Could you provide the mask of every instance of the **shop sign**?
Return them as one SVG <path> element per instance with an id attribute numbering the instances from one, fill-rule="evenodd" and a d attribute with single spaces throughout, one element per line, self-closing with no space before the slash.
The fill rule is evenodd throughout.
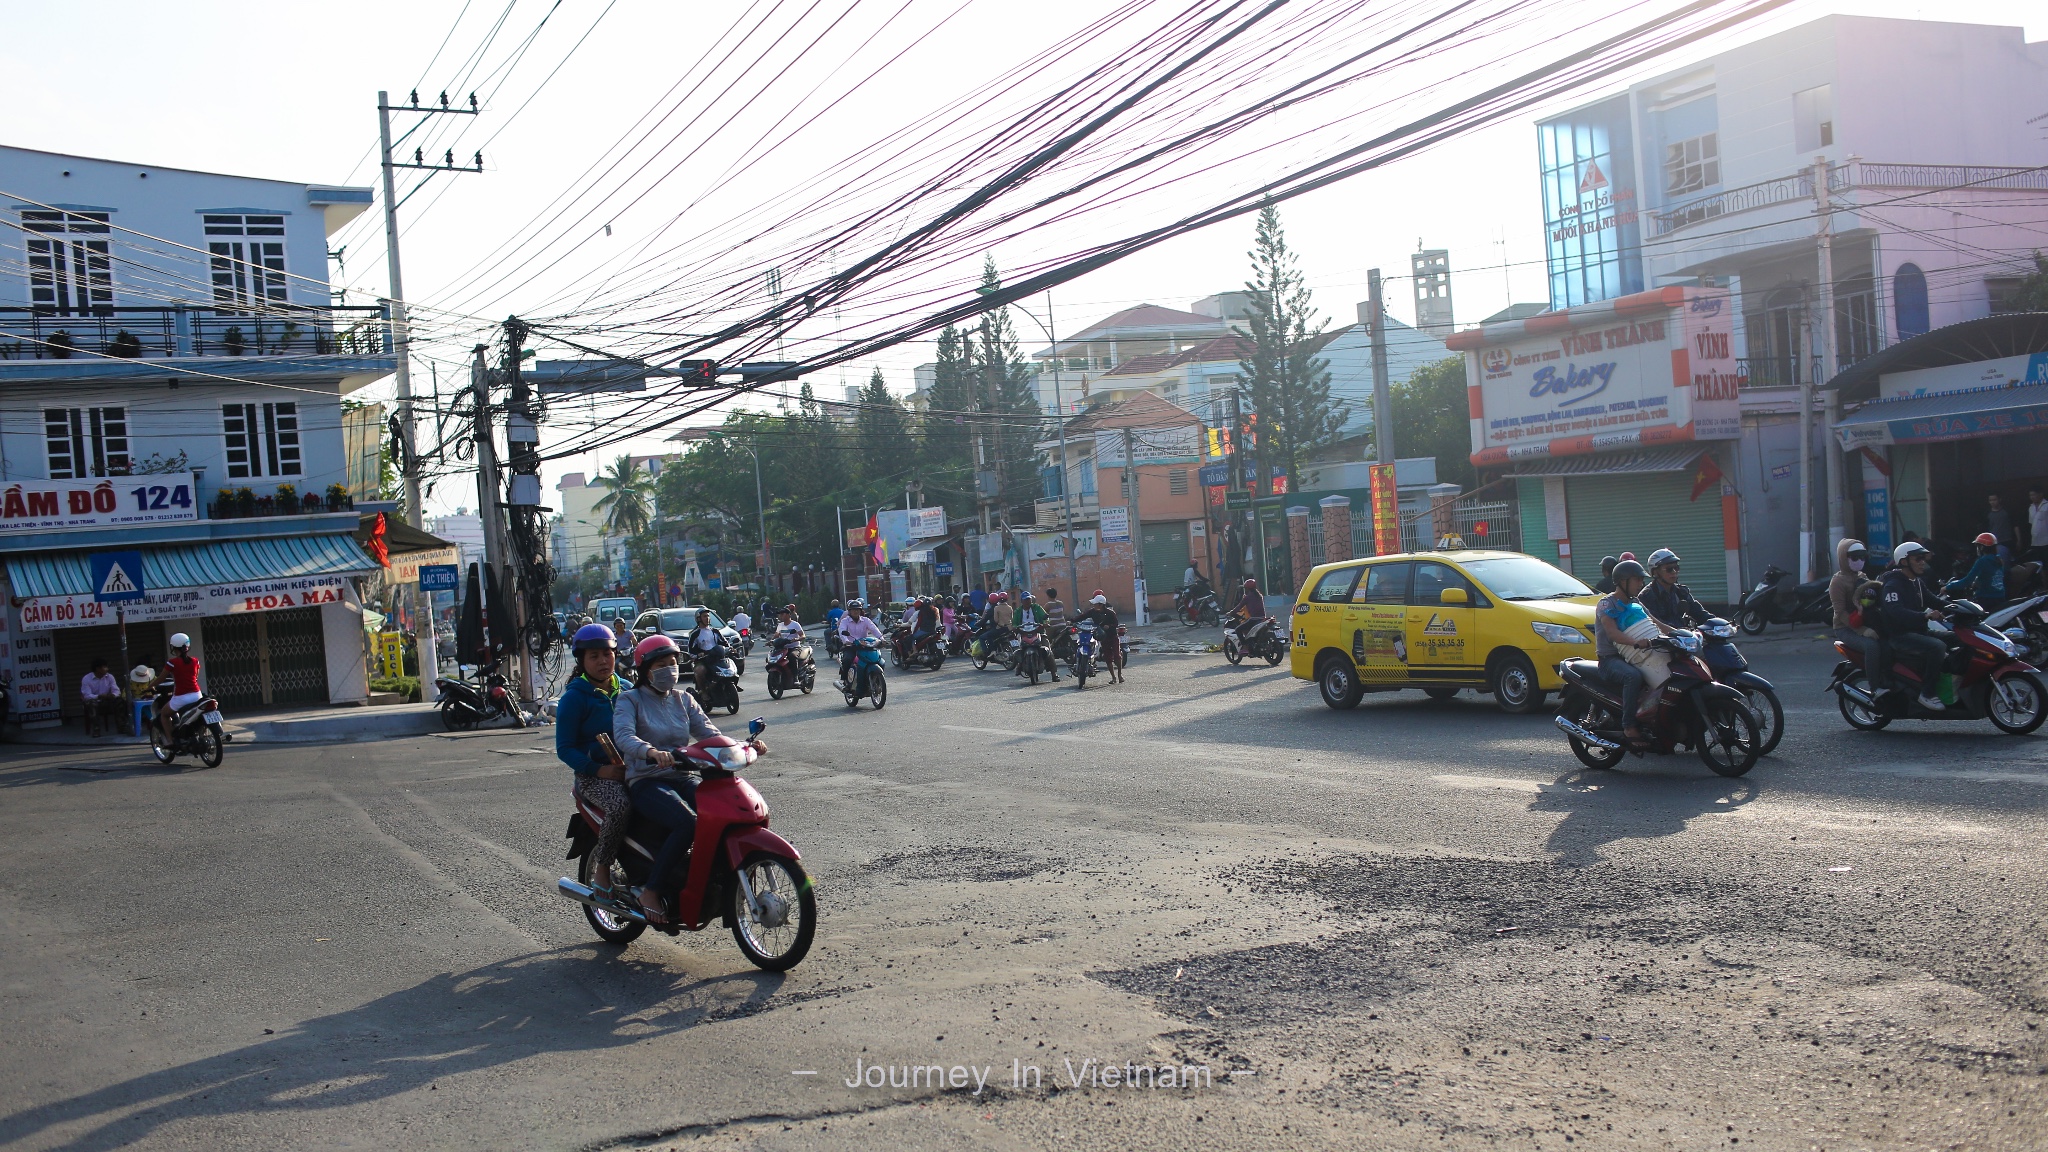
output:
<path id="1" fill-rule="evenodd" d="M 1983 389 L 2048 384 L 2048 353 L 2035 353 L 1998 359 L 1886 374 L 1879 378 L 1878 395 L 1884 399 L 1898 399 Z"/>
<path id="2" fill-rule="evenodd" d="M 346 576 L 312 576 L 223 585 L 149 591 L 142 600 L 123 605 L 129 622 L 170 620 L 269 611 L 349 602 Z M 116 622 L 114 607 L 97 601 L 89 594 L 24 598 L 20 608 L 21 627 L 26 631 L 92 626 Z"/>
<path id="3" fill-rule="evenodd" d="M 1374 464 L 1369 470 L 1371 510 L 1375 555 L 1384 555 L 1399 552 L 1401 539 L 1395 464 Z"/>
<path id="4" fill-rule="evenodd" d="M 1184 463 L 1203 459 L 1203 428 L 1193 423 L 1179 426 L 1129 429 L 1128 432 L 1136 465 Z M 1097 468 L 1124 467 L 1126 429 L 1096 431 L 1094 458 Z"/>
<path id="5" fill-rule="evenodd" d="M 1582 326 L 1475 348 L 1466 352 L 1468 381 L 1473 389 L 1471 430 L 1473 462 L 1492 465 L 1516 458 L 1581 454 L 1640 444 L 1740 437 L 1739 392 L 1744 378 L 1733 354 L 1731 306 L 1721 290 L 1686 289 L 1667 313 L 1644 312 L 1628 318 L 1609 316 Z"/>
<path id="6" fill-rule="evenodd" d="M 139 476 L 58 480 L 13 480 L 0 487 L 0 533 L 79 529 L 194 521 L 200 517 L 191 472 Z"/>
<path id="7" fill-rule="evenodd" d="M 14 668 L 13 707 L 16 714 L 25 725 L 47 726 L 59 719 L 58 679 L 53 642 L 49 636 L 29 634 L 25 629 L 12 634 L 12 647 Z"/>
<path id="8" fill-rule="evenodd" d="M 459 591 L 459 567 L 454 564 L 420 564 L 418 568 L 418 578 L 423 592 Z"/>
<path id="9" fill-rule="evenodd" d="M 1207 487 L 1223 486 L 1229 484 L 1229 470 L 1227 462 L 1202 466 L 1198 472 L 1198 480 L 1201 485 Z"/>
<path id="10" fill-rule="evenodd" d="M 389 678 L 396 678 L 404 675 L 404 638 L 401 632 L 392 631 L 378 633 L 375 647 L 380 675 Z"/>
<path id="11" fill-rule="evenodd" d="M 947 527 L 947 519 L 944 507 L 927 507 L 910 510 L 907 521 L 907 537 L 911 540 L 931 539 L 945 535 Z"/>
<path id="12" fill-rule="evenodd" d="M 1127 506 L 1105 506 L 1099 508 L 1100 528 L 1103 540 L 1108 541 L 1124 542 L 1130 540 L 1129 510 Z"/>
<path id="13" fill-rule="evenodd" d="M 2022 432 L 2048 430 L 2048 405 L 2031 405 L 1888 421 L 1853 424 L 1837 429 L 1838 438 L 1846 450 L 1886 445 L 1960 440 Z"/>
<path id="14" fill-rule="evenodd" d="M 390 567 L 384 574 L 386 580 L 395 584 L 410 584 L 420 581 L 422 567 L 454 567 L 460 563 L 459 547 L 449 546 L 444 548 L 390 555 Z M 455 590 L 455 586 L 451 584 L 443 588 L 427 590 Z"/>
<path id="15" fill-rule="evenodd" d="M 1017 534 L 1020 539 L 1026 540 L 1026 554 L 1030 561 L 1065 557 L 1066 532 L 1050 533 Z M 1098 555 L 1098 538 L 1096 529 L 1075 529 L 1073 533 L 1075 557 Z"/>
<path id="16" fill-rule="evenodd" d="M 940 562 L 935 565 L 935 574 L 942 577 L 949 577 L 955 575 L 955 565 L 951 562 Z"/>

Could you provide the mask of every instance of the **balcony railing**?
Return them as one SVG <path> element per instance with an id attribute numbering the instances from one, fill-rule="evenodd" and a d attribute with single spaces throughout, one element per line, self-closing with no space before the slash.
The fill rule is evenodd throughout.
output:
<path id="1" fill-rule="evenodd" d="M 1843 193 L 1855 188 L 1890 189 L 1940 189 L 1961 187 L 2048 192 L 2048 169 L 1965 165 L 1906 164 L 1853 161 L 1834 166 L 1828 176 L 1829 193 Z M 1699 197 L 1648 214 L 1650 238 L 1660 237 L 1709 220 L 1768 207 L 1796 202 L 1813 203 L 1814 183 L 1811 168 L 1776 178 Z"/>
<path id="2" fill-rule="evenodd" d="M 22 360 L 252 356 L 338 355 L 381 356 L 392 353 L 386 310 L 382 306 L 272 307 L 256 312 L 189 306 L 169 307 L 107 307 L 63 315 L 46 308 L 0 307 L 0 360 Z"/>
<path id="3" fill-rule="evenodd" d="M 1034 507 L 1035 526 L 1041 530 L 1056 530 L 1064 527 L 1063 512 L 1064 500 L 1060 497 L 1036 500 Z M 1071 498 L 1071 509 L 1076 521 L 1095 518 L 1098 513 L 1098 501 L 1096 492 L 1075 494 Z"/>

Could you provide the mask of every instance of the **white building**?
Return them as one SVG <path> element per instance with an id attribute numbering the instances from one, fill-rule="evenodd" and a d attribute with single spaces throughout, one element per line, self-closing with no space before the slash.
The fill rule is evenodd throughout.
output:
<path id="1" fill-rule="evenodd" d="M 371 204 L 371 190 L 240 177 L 1 147 L 0 176 L 13 198 L 0 206 L 14 226 L 0 231 L 0 558 L 5 560 L 8 644 L 0 673 L 13 672 L 16 719 L 40 724 L 77 709 L 77 684 L 91 657 L 122 658 L 111 609 L 94 598 L 92 553 L 136 551 L 147 599 L 128 605 L 128 660 L 161 663 L 167 633 L 188 632 L 207 669 L 207 688 L 231 708 L 353 700 L 366 696 L 362 620 L 352 579 L 377 567 L 352 540 L 359 521 L 347 497 L 352 471 L 343 434 L 342 398 L 394 370 L 381 309 L 333 307 L 326 277 L 327 236 Z"/>

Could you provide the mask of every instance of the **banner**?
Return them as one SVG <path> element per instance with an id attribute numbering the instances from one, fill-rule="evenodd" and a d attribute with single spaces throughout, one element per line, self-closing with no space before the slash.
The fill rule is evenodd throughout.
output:
<path id="1" fill-rule="evenodd" d="M 1386 555 L 1401 551 L 1398 498 L 1396 487 L 1396 466 L 1392 464 L 1375 464 L 1369 470 L 1372 520 L 1375 555 Z"/>
<path id="2" fill-rule="evenodd" d="M 444 548 L 390 555 L 390 569 L 383 574 L 388 582 L 399 584 L 417 583 L 419 577 L 419 569 L 423 566 L 457 566 L 460 562 L 459 547 L 449 546 Z M 447 590 L 454 590 L 451 584 Z"/>
<path id="3" fill-rule="evenodd" d="M 1103 541 L 1125 542 L 1130 539 L 1129 508 L 1125 506 L 1104 506 L 1099 508 L 1100 526 Z"/>
<path id="4" fill-rule="evenodd" d="M 125 605 L 127 618 L 130 622 L 171 620 L 267 611 L 349 602 L 347 576 L 308 576 L 225 585 L 150 591 L 143 600 Z M 113 624 L 116 620 L 115 606 L 98 602 L 90 594 L 24 598 L 20 607 L 21 628 L 29 631 Z"/>
<path id="5" fill-rule="evenodd" d="M 907 540 L 922 540 L 945 536 L 947 528 L 947 517 L 944 507 L 926 507 L 910 510 L 907 519 Z"/>
<path id="6" fill-rule="evenodd" d="M 59 480 L 12 480 L 0 486 L 0 533 L 80 529 L 130 525 L 196 521 L 200 516 L 191 472 L 150 475 Z"/>

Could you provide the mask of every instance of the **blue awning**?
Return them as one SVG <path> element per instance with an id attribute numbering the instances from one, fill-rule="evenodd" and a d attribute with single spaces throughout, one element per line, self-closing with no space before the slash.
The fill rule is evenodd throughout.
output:
<path id="1" fill-rule="evenodd" d="M 210 587 L 298 577 L 366 574 L 380 569 L 347 534 L 223 541 L 141 548 L 145 587 L 152 592 L 162 589 Z M 89 565 L 90 549 L 73 552 L 9 555 L 5 559 L 13 596 L 25 598 L 93 594 Z"/>
<path id="2" fill-rule="evenodd" d="M 2027 385 L 2018 387 L 2005 386 L 1882 401 L 1868 402 L 1833 425 L 1845 448 L 1894 444 L 1936 442 L 2048 429 L 2048 385 Z"/>

